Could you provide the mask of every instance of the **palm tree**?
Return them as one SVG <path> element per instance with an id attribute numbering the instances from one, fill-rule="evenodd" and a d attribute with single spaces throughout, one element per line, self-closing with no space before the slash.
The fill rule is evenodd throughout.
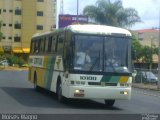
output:
<path id="1" fill-rule="evenodd" d="M 99 24 L 103 24 L 108 25 L 120 27 L 130 27 L 134 25 L 136 23 L 141 21 L 140 16 L 139 18 L 138 13 L 135 9 L 131 8 L 124 8 L 122 4 L 122 1 L 118 0 L 113 3 L 110 2 L 110 0 L 98 0 L 95 6 L 91 5 L 90 6 L 86 6 L 83 11 L 83 14 L 87 16 L 94 21 Z"/>

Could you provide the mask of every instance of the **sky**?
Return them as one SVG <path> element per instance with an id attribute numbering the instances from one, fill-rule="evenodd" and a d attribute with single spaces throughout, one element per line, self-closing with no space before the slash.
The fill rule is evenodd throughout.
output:
<path id="1" fill-rule="evenodd" d="M 137 10 L 138 14 L 140 17 L 142 21 L 142 23 L 137 23 L 131 28 L 129 29 L 135 30 L 144 29 L 148 29 L 157 28 L 159 26 L 160 12 L 160 0 L 122 0 L 123 6 L 125 8 L 133 8 Z M 77 0 L 63 0 L 63 13 L 66 14 L 71 14 L 76 15 L 77 13 Z M 85 6 L 90 5 L 95 5 L 97 0 L 79 0 L 79 14 L 82 14 L 82 12 Z M 57 10 L 58 8 L 58 14 L 60 10 L 60 1 L 62 0 L 56 0 L 58 1 L 58 5 Z M 114 2 L 116 0 L 111 0 L 111 2 Z"/>

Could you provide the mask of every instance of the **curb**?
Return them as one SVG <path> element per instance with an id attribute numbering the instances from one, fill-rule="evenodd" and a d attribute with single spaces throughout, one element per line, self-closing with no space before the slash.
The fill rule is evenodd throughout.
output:
<path id="1" fill-rule="evenodd" d="M 132 84 L 132 87 L 136 88 L 143 89 L 151 90 L 160 92 L 160 89 L 157 88 L 157 86 L 149 85 L 151 86 L 139 85 Z"/>
<path id="2" fill-rule="evenodd" d="M 29 69 L 27 67 L 23 68 L 16 67 L 12 67 L 8 66 L 10 67 L 0 67 L 0 71 L 27 71 Z"/>

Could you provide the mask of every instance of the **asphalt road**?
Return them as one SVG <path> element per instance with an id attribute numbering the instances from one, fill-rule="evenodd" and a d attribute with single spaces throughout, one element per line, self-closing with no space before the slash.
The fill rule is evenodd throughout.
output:
<path id="1" fill-rule="evenodd" d="M 28 71 L 0 71 L 0 114 L 8 114 L 12 113 L 13 114 L 50 114 L 50 116 L 53 116 L 53 113 L 55 118 L 61 118 L 66 120 L 70 118 L 74 119 L 75 118 L 80 118 L 81 120 L 85 118 L 89 118 L 93 120 L 97 118 L 98 116 L 98 119 L 107 118 L 115 119 L 120 117 L 123 119 L 127 117 L 128 119 L 132 120 L 132 118 L 134 118 L 133 120 L 135 120 L 135 115 L 138 119 L 142 120 L 142 119 L 146 114 L 153 115 L 158 115 L 157 119 L 155 120 L 160 120 L 160 92 L 140 89 L 133 88 L 132 91 L 132 99 L 129 101 L 123 101 L 121 100 L 116 102 L 113 107 L 109 108 L 105 108 L 103 101 L 95 100 L 68 100 L 64 103 L 59 103 L 56 98 L 56 95 L 47 91 L 42 90 L 36 91 L 33 89 L 33 85 L 27 80 L 28 75 Z M 60 115 L 65 115 L 64 117 Z M 81 116 L 79 117 L 76 116 Z"/>

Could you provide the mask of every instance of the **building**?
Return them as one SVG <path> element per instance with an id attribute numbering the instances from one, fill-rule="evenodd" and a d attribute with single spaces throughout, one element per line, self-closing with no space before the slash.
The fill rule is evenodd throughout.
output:
<path id="1" fill-rule="evenodd" d="M 56 15 L 57 11 L 56 6 L 57 5 L 56 0 L 0 0 L 0 13 L 1 29 L 0 29 L 3 35 L 3 36 L 0 41 L 0 51 L 2 52 L 6 52 L 14 54 L 25 54 L 29 53 L 30 49 L 30 43 L 31 37 L 33 34 L 48 31 L 55 28 L 56 26 Z"/>
<path id="2" fill-rule="evenodd" d="M 142 45 L 151 46 L 149 47 L 154 46 L 158 47 L 158 42 L 159 44 L 158 40 L 159 42 L 159 30 L 153 29 L 143 29 L 141 30 L 137 30 L 133 31 L 134 34 L 138 39 Z"/>
<path id="3" fill-rule="evenodd" d="M 132 31 L 133 33 L 140 42 L 142 45 L 149 46 L 151 47 L 154 46 L 158 47 L 159 45 L 159 30 L 155 29 L 141 29 L 143 30 L 138 30 Z M 157 68 L 158 64 L 158 54 L 157 56 L 156 54 L 152 56 L 152 60 L 154 61 L 151 61 L 155 64 L 157 65 L 155 65 Z"/>

